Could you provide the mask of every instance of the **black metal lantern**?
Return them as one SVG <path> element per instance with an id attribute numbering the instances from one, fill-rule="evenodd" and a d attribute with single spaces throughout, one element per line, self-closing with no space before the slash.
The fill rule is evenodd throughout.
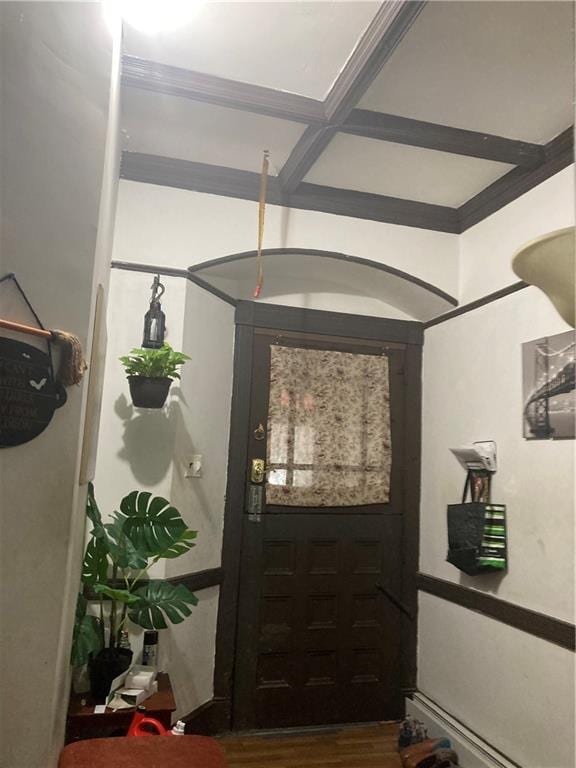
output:
<path id="1" fill-rule="evenodd" d="M 156 274 L 152 287 L 152 296 L 150 302 L 150 309 L 145 313 L 142 347 L 147 348 L 160 348 L 164 345 L 165 327 L 165 315 L 161 308 L 160 299 L 166 289 L 160 281 L 160 276 Z"/>

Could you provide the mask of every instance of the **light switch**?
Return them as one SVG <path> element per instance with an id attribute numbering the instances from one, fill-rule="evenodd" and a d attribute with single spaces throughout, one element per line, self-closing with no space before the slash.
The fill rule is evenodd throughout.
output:
<path id="1" fill-rule="evenodd" d="M 194 478 L 198 478 L 202 476 L 203 455 L 199 454 L 195 454 L 188 457 L 186 462 L 186 466 L 185 477 Z"/>

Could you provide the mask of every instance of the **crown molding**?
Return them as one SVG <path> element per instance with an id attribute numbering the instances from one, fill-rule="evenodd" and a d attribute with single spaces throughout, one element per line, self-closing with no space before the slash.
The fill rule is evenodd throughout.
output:
<path id="1" fill-rule="evenodd" d="M 545 146 L 544 150 L 545 160 L 542 164 L 533 168 L 517 167 L 510 171 L 472 198 L 459 208 L 460 231 L 463 232 L 483 220 L 574 162 L 574 128 L 571 127 L 559 135 Z"/>

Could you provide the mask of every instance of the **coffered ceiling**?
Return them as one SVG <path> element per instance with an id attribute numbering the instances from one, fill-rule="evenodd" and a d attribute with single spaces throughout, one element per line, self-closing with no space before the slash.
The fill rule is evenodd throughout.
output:
<path id="1" fill-rule="evenodd" d="M 573 6 L 571 2 L 460 2 L 388 0 L 384 2 L 207 2 L 189 27 L 153 38 L 125 29 L 123 79 L 124 178 L 256 200 L 263 148 L 271 151 L 269 202 L 450 232 L 461 232 L 570 163 L 573 156 L 574 29 Z"/>
<path id="2" fill-rule="evenodd" d="M 137 32 L 128 26 L 125 30 L 125 50 L 132 55 L 187 69 L 323 100 L 364 32 L 378 10 L 379 2 L 276 2 L 206 2 L 191 24 L 181 30 L 152 37 Z"/>

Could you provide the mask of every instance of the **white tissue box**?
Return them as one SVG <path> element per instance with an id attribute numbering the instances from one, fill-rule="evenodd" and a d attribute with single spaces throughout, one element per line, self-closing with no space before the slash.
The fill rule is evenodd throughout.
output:
<path id="1" fill-rule="evenodd" d="M 147 691 L 151 689 L 156 679 L 156 670 L 148 666 L 136 665 L 129 670 L 125 680 L 125 687 Z"/>

